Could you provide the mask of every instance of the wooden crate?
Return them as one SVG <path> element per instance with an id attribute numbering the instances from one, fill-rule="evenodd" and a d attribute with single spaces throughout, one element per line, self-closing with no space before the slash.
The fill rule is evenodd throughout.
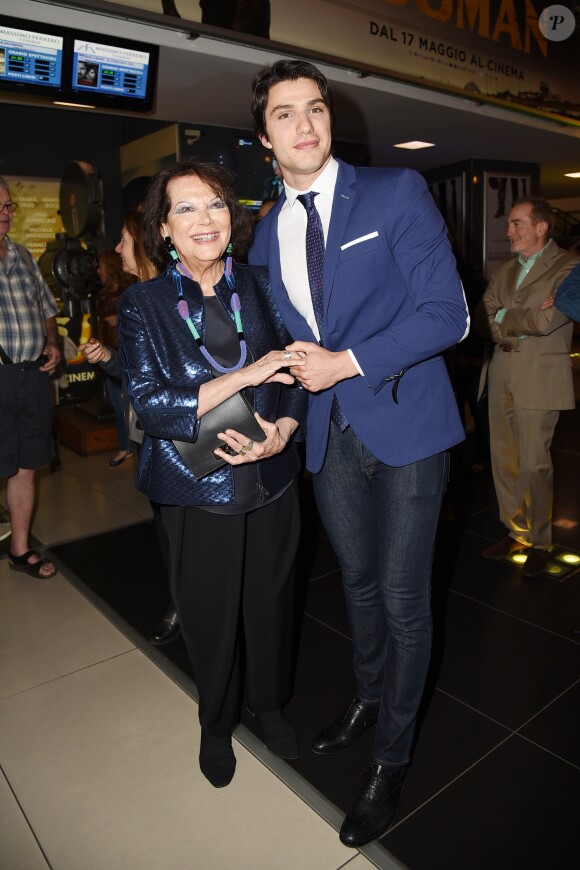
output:
<path id="1" fill-rule="evenodd" d="M 89 455 L 118 450 L 118 434 L 113 418 L 99 421 L 95 416 L 75 407 L 56 407 L 55 412 L 55 420 L 58 430 L 59 443 L 82 455 Z"/>

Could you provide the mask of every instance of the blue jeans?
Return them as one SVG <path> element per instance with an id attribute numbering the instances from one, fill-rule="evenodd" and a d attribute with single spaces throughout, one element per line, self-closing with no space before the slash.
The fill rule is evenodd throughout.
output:
<path id="1" fill-rule="evenodd" d="M 354 668 L 359 698 L 380 709 L 373 758 L 378 764 L 403 765 L 409 763 L 416 718 L 424 687 L 430 657 L 432 629 L 430 597 L 433 550 L 440 508 L 449 473 L 449 453 L 442 453 L 403 467 L 390 467 L 377 460 L 360 442 L 350 426 L 343 434 L 331 423 L 328 450 L 323 468 L 314 477 L 314 488 L 319 512 L 340 564 L 354 651 Z"/>

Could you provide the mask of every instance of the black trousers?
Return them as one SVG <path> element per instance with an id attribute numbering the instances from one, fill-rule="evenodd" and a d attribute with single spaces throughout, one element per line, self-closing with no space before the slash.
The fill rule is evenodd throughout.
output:
<path id="1" fill-rule="evenodd" d="M 168 535 L 170 556 L 169 569 L 171 594 L 179 616 L 182 635 L 186 644 L 199 694 L 199 717 L 201 725 L 217 738 L 229 735 L 240 720 L 244 679 L 245 675 L 248 704 L 259 710 L 273 710 L 283 705 L 292 693 L 292 646 L 294 601 L 295 563 L 300 531 L 300 516 L 296 484 L 294 483 L 283 495 L 271 504 L 246 514 L 219 515 L 195 507 L 161 506 L 161 515 Z"/>

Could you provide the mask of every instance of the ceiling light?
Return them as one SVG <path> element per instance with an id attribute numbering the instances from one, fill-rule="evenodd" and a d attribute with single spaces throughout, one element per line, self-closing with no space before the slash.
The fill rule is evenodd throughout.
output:
<path id="1" fill-rule="evenodd" d="M 580 172 L 572 172 L 570 173 L 565 173 L 566 178 L 567 177 L 576 178 L 580 178 Z"/>
<path id="2" fill-rule="evenodd" d="M 434 143 L 431 143 L 415 140 L 407 142 L 397 144 L 393 147 L 411 150 L 416 150 L 430 147 L 434 147 Z"/>

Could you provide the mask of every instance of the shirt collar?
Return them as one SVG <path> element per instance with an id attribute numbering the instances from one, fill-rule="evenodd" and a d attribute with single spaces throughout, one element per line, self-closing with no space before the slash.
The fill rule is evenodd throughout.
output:
<path id="1" fill-rule="evenodd" d="M 285 182 L 284 183 L 286 198 L 289 208 L 292 208 L 298 195 L 302 194 L 314 189 L 319 194 L 331 197 L 333 196 L 337 178 L 339 165 L 336 158 L 332 157 L 322 173 L 316 179 L 311 187 L 306 191 L 293 189 Z"/>
<path id="2" fill-rule="evenodd" d="M 530 256 L 526 260 L 520 253 L 518 256 L 518 263 L 523 267 L 528 267 L 531 269 L 535 263 L 552 243 L 552 239 L 549 239 L 546 245 L 537 252 Z"/>

